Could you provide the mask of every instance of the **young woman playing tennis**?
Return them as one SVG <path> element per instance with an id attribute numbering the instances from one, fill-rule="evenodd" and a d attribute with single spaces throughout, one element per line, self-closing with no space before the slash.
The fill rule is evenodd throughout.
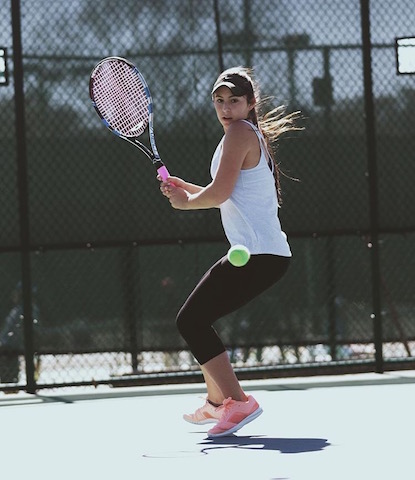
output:
<path id="1" fill-rule="evenodd" d="M 207 186 L 202 187 L 172 176 L 160 184 L 161 192 L 168 198 L 173 208 L 183 210 L 219 207 L 224 230 L 231 246 L 238 244 L 246 245 L 252 255 L 245 267 L 237 268 L 231 265 L 225 255 L 210 268 L 199 282 L 177 314 L 177 327 L 200 365 L 207 387 L 207 401 L 194 414 L 184 415 L 185 420 L 195 424 L 216 423 L 208 432 L 208 437 L 218 437 L 232 434 L 261 414 L 262 410 L 254 398 L 244 393 L 234 372 L 224 345 L 212 325 L 217 320 L 241 307 L 280 280 L 288 269 L 291 253 L 286 236 L 281 229 L 278 213 L 280 194 L 277 168 L 270 145 L 285 131 L 297 129 L 294 125 L 296 114 L 284 115 L 280 107 L 261 118 L 259 112 L 259 92 L 249 70 L 239 67 L 226 70 L 217 78 L 212 91 L 212 97 L 218 119 L 224 130 L 224 135 L 213 156 L 210 169 L 212 180 Z"/>

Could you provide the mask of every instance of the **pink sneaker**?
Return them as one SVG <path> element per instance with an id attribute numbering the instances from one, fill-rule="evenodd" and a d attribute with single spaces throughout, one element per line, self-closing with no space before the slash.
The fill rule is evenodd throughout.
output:
<path id="1" fill-rule="evenodd" d="M 231 398 L 226 399 L 221 407 L 217 407 L 218 414 L 221 414 L 220 421 L 212 428 L 208 432 L 208 437 L 212 438 L 231 435 L 242 427 L 256 418 L 263 412 L 261 408 L 253 397 L 249 395 L 247 402 L 236 401 Z"/>
<path id="2" fill-rule="evenodd" d="M 194 412 L 193 414 L 184 414 L 183 416 L 184 420 L 190 423 L 200 425 L 211 423 L 217 423 L 219 420 L 222 413 L 221 407 L 215 407 L 206 400 L 205 404 Z"/>

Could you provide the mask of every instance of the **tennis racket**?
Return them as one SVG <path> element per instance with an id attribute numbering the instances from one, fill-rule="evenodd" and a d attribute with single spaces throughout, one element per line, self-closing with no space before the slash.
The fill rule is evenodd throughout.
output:
<path id="1" fill-rule="evenodd" d="M 135 65 L 125 59 L 118 57 L 107 57 L 100 61 L 91 72 L 89 86 L 89 91 L 93 106 L 105 126 L 116 135 L 140 149 L 152 162 L 161 178 L 165 181 L 170 174 L 161 159 L 156 146 L 153 123 L 153 103 L 149 88 L 143 76 Z M 148 128 L 151 149 L 138 140 L 138 139 L 146 130 Z"/>

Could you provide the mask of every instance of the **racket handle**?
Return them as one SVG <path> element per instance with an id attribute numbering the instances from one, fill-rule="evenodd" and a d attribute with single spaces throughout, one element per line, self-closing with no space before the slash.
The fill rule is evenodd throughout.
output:
<path id="1" fill-rule="evenodd" d="M 163 166 L 157 169 L 157 171 L 160 176 L 163 180 L 164 181 L 166 181 L 169 176 L 169 173 L 166 167 L 163 164 Z"/>

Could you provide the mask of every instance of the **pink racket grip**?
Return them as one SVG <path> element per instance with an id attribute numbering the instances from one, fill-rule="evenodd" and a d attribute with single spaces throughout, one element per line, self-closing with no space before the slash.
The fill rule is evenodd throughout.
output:
<path id="1" fill-rule="evenodd" d="M 163 181 L 166 181 L 169 176 L 169 173 L 166 167 L 163 164 L 163 166 L 157 169 L 158 174 L 159 174 Z"/>

